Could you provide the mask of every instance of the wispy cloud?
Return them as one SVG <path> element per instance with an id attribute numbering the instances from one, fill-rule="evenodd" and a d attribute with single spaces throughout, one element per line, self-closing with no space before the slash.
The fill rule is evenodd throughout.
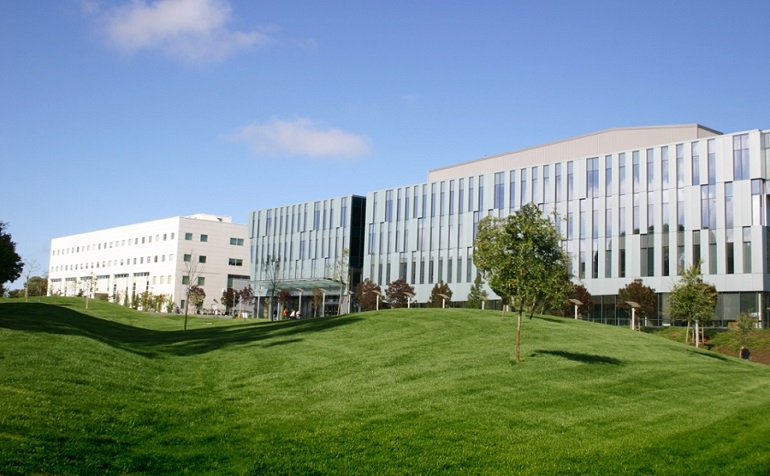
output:
<path id="1" fill-rule="evenodd" d="M 364 157 L 370 153 L 370 146 L 368 140 L 362 136 L 324 125 L 306 118 L 298 118 L 291 120 L 274 119 L 268 122 L 260 124 L 251 124 L 243 127 L 228 137 L 230 140 L 247 142 L 254 152 L 261 155 L 276 156 L 303 156 L 315 158 L 323 157 L 353 159 Z"/>
<path id="2" fill-rule="evenodd" d="M 97 11 L 88 0 L 82 3 L 84 11 L 99 18 L 109 44 L 122 51 L 132 53 L 142 50 L 159 50 L 175 58 L 188 62 L 200 62 L 219 61 L 239 50 L 267 43 L 272 40 L 267 33 L 258 31 L 241 32 L 228 28 L 232 18 L 232 8 L 227 0 L 157 0 L 153 1 L 133 0 L 129 3 L 103 11 Z"/>

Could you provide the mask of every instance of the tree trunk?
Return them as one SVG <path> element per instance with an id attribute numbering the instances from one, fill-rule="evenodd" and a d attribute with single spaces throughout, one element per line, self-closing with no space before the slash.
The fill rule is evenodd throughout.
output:
<path id="1" fill-rule="evenodd" d="M 521 362 L 520 347 L 521 333 L 522 319 L 523 309 L 524 308 L 520 307 L 518 316 L 517 321 L 516 340 L 515 353 L 517 363 Z"/>

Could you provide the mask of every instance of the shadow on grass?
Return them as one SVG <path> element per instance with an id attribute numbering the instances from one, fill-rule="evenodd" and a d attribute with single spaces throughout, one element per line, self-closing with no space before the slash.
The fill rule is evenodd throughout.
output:
<path id="1" fill-rule="evenodd" d="M 360 321 L 361 317 L 339 316 L 302 320 L 247 324 L 242 325 L 172 331 L 160 331 L 140 328 L 90 316 L 65 307 L 40 303 L 4 303 L 0 312 L 0 328 L 19 331 L 81 336 L 90 338 L 124 350 L 151 358 L 169 355 L 180 356 L 201 354 L 231 346 L 258 343 L 268 346 L 289 344 L 301 341 L 299 335 L 331 329 Z"/>
<path id="2" fill-rule="evenodd" d="M 590 364 L 599 364 L 622 365 L 622 361 L 618 359 L 606 356 L 591 354 L 579 353 L 560 351 L 549 351 L 542 350 L 533 352 L 533 355 L 542 354 L 551 355 L 564 358 L 570 360 Z"/>

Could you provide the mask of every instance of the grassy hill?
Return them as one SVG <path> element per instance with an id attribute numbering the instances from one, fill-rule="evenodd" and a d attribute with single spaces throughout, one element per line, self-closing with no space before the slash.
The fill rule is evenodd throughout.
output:
<path id="1" fill-rule="evenodd" d="M 523 322 L 523 363 L 512 361 L 515 316 L 480 310 L 395 310 L 298 321 L 276 322 L 191 318 L 189 331 L 183 333 L 181 317 L 143 314 L 108 303 L 91 301 L 87 310 L 82 299 L 60 298 L 38 303 L 0 300 L 0 474 L 624 474 L 770 474 L 770 367 L 703 350 L 684 352 L 682 345 L 666 338 L 588 322 L 546 317 Z"/>

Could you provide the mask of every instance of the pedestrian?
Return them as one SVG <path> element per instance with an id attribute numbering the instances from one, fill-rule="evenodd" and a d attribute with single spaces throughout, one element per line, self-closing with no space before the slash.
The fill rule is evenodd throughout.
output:
<path id="1" fill-rule="evenodd" d="M 740 351 L 740 357 L 742 360 L 746 360 L 748 361 L 750 357 L 750 352 L 748 348 L 744 346 L 741 346 Z"/>

